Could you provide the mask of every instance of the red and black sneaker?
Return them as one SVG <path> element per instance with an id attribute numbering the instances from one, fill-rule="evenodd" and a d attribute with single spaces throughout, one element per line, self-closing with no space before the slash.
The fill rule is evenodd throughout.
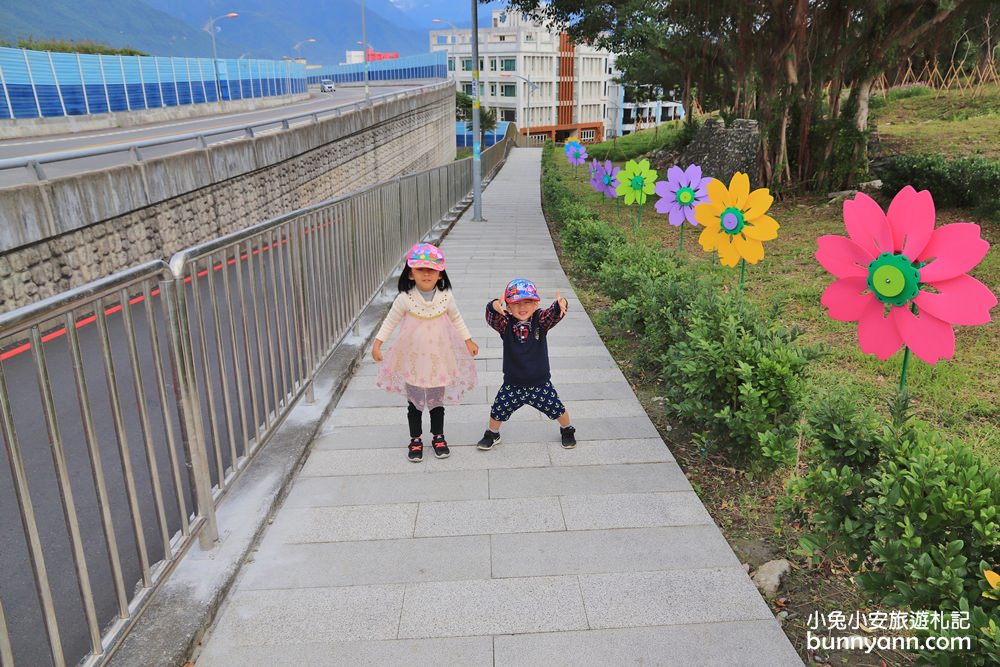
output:
<path id="1" fill-rule="evenodd" d="M 435 457 L 441 459 L 446 458 L 450 456 L 450 450 L 444 437 L 443 434 L 433 436 L 432 445 Z"/>
<path id="2" fill-rule="evenodd" d="M 412 438 L 408 446 L 408 459 L 412 462 L 421 462 L 423 457 L 423 444 L 421 438 L 417 437 L 418 438 Z"/>

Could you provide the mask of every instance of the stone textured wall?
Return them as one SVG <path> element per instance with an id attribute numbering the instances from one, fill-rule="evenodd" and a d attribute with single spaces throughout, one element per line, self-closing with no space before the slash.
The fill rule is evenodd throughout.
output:
<path id="1" fill-rule="evenodd" d="M 383 180 L 448 163 L 455 158 L 453 87 L 442 87 L 314 123 L 135 164 L 0 191 L 0 313 L 151 259 L 167 259 L 181 249 Z"/>
<path id="2" fill-rule="evenodd" d="M 684 151 L 679 163 L 684 166 L 691 164 L 697 164 L 701 166 L 703 174 L 719 179 L 728 185 L 733 174 L 738 171 L 749 174 L 752 187 L 758 187 L 760 163 L 759 156 L 759 146 L 760 136 L 757 121 L 746 119 L 735 119 L 730 128 L 726 128 L 722 120 L 708 119 L 695 135 L 691 142 Z"/>

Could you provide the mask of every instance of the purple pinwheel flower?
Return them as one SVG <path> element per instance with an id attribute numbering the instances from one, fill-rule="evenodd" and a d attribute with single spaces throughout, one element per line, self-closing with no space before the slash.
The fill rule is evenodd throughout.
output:
<path id="1" fill-rule="evenodd" d="M 655 204 L 655 208 L 658 213 L 669 215 L 668 222 L 674 226 L 679 226 L 686 220 L 693 226 L 698 226 L 694 214 L 695 206 L 708 201 L 707 184 L 711 181 L 711 177 L 703 177 L 701 168 L 697 165 L 691 165 L 684 171 L 678 166 L 672 166 L 667 173 L 668 181 L 660 181 L 655 184 L 655 192 L 660 198 Z"/>
<path id="2" fill-rule="evenodd" d="M 606 198 L 613 199 L 617 197 L 617 189 L 619 182 L 617 177 L 619 170 L 609 159 L 602 165 L 599 164 L 599 171 L 596 178 L 597 184 L 594 186 L 597 191 L 603 194 Z"/>
<path id="3" fill-rule="evenodd" d="M 603 168 L 599 161 L 594 157 L 589 164 L 590 183 L 591 187 L 601 193 L 603 186 L 603 184 L 600 178 L 601 177 Z"/>
<path id="4" fill-rule="evenodd" d="M 570 164 L 577 166 L 584 164 L 589 156 L 588 155 L 585 147 L 579 144 L 568 145 L 566 151 L 566 155 Z"/>

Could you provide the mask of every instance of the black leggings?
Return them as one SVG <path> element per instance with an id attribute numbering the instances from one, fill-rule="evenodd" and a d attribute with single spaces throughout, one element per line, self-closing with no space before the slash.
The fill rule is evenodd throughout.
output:
<path id="1" fill-rule="evenodd" d="M 417 408 L 412 402 L 408 402 L 408 409 L 407 413 L 411 438 L 421 437 L 423 431 L 422 426 L 422 411 Z M 444 406 L 439 406 L 430 410 L 431 431 L 432 435 L 443 435 L 444 413 Z"/>

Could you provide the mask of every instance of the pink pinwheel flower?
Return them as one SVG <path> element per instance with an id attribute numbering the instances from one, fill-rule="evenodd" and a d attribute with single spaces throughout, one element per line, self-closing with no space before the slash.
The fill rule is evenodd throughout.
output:
<path id="1" fill-rule="evenodd" d="M 615 166 L 609 159 L 602 165 L 598 162 L 599 171 L 595 179 L 592 179 L 592 185 L 594 189 L 603 194 L 606 198 L 613 199 L 617 197 L 617 188 L 619 184 L 618 178 L 619 168 Z"/>
<path id="2" fill-rule="evenodd" d="M 585 146 L 578 144 L 571 144 L 567 146 L 566 155 L 570 164 L 577 166 L 584 164 L 589 156 L 588 156 Z"/>
<path id="3" fill-rule="evenodd" d="M 928 364 L 953 357 L 955 344 L 953 325 L 975 325 L 988 323 L 997 299 L 985 285 L 966 274 L 983 259 L 990 245 L 980 237 L 980 226 L 970 223 L 954 223 L 935 228 L 935 209 L 931 193 L 906 186 L 896 195 L 885 214 L 875 201 L 863 194 L 844 202 L 844 220 L 849 238 L 830 235 L 819 237 L 816 260 L 838 278 L 823 293 L 821 301 L 835 321 L 858 322 L 858 337 L 861 350 L 885 360 L 905 345 Z"/>
<path id="4" fill-rule="evenodd" d="M 655 204 L 655 208 L 658 213 L 669 215 L 668 220 L 671 225 L 680 226 L 685 220 L 693 226 L 699 225 L 694 214 L 695 206 L 708 201 L 707 185 L 712 179 L 708 177 L 703 177 L 701 168 L 697 165 L 689 165 L 685 171 L 675 165 L 670 168 L 667 173 L 667 181 L 660 181 L 655 184 L 655 193 L 660 197 Z"/>

